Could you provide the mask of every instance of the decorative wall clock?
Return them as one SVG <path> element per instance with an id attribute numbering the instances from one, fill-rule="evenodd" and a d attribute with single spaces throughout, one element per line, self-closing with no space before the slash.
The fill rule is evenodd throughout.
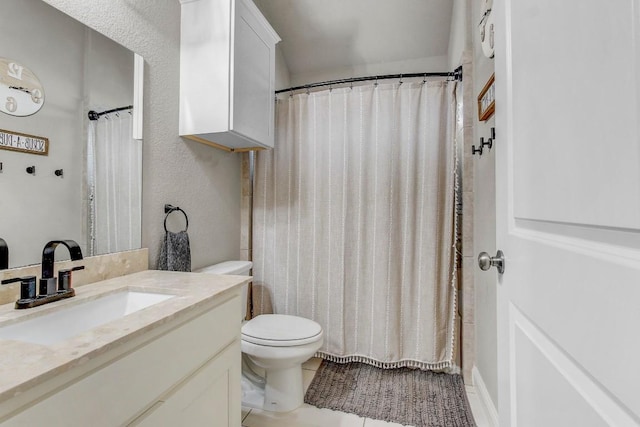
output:
<path id="1" fill-rule="evenodd" d="M 480 24 L 479 24 L 480 40 L 483 53 L 486 57 L 493 58 L 494 56 L 494 18 L 491 13 L 492 4 L 492 0 L 482 0 L 483 4 L 482 9 L 482 18 Z"/>
<path id="2" fill-rule="evenodd" d="M 33 72 L 23 65 L 10 59 L 4 58 L 0 58 L 0 111 L 13 116 L 26 116 L 33 115 L 41 109 L 45 100 L 44 89 L 40 81 Z"/>

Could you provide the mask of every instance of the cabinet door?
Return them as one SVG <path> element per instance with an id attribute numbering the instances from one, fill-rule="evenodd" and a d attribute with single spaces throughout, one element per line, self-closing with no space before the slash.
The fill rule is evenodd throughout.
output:
<path id="1" fill-rule="evenodd" d="M 237 427 L 241 424 L 240 359 L 240 344 L 237 340 L 216 357 L 212 359 L 191 376 L 177 386 L 148 412 L 144 414 L 142 418 L 130 425 L 141 427 L 207 426 L 224 427 Z"/>
<path id="2" fill-rule="evenodd" d="M 274 146 L 274 107 L 275 41 L 266 22 L 253 4 L 248 4 L 243 0 L 237 0 L 235 5 L 236 9 L 235 14 L 233 76 L 233 93 L 231 122 L 230 126 L 232 130 L 270 147 Z"/>

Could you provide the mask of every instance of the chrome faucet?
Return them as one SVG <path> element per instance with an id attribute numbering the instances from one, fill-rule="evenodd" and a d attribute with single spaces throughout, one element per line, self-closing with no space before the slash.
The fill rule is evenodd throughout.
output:
<path id="1" fill-rule="evenodd" d="M 5 240 L 1 238 L 0 239 L 0 270 L 7 269 L 8 269 L 9 253 L 8 246 Z"/>

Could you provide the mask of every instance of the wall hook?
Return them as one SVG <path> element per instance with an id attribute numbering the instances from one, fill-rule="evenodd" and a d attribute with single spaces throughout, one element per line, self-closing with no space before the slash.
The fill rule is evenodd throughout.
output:
<path id="1" fill-rule="evenodd" d="M 478 154 L 481 156 L 483 153 L 483 147 L 481 144 L 477 149 L 475 145 L 472 145 L 472 155 Z"/>
<path id="2" fill-rule="evenodd" d="M 486 146 L 491 150 L 493 142 L 493 141 L 490 137 L 486 142 L 483 137 L 480 138 L 481 146 L 481 147 L 485 147 Z"/>
<path id="3" fill-rule="evenodd" d="M 26 172 L 29 174 L 35 175 L 36 169 L 36 167 L 34 166 L 30 166 L 26 168 Z"/>
<path id="4" fill-rule="evenodd" d="M 63 169 L 59 169 L 55 170 L 54 174 L 59 177 L 63 177 Z"/>

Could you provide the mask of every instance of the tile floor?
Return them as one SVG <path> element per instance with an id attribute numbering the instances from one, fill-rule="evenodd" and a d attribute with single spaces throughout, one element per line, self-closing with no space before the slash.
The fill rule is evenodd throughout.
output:
<path id="1" fill-rule="evenodd" d="M 255 409 L 243 408 L 243 427 L 401 427 L 400 424 L 360 417 L 356 415 L 324 409 L 320 409 L 311 405 L 303 404 L 303 406 L 292 412 L 280 414 Z M 490 426 L 479 398 L 472 387 L 466 387 L 467 394 L 474 417 L 478 427 L 486 427 Z M 310 384 L 322 360 L 314 358 L 303 364 L 303 382 L 306 390 Z"/>

